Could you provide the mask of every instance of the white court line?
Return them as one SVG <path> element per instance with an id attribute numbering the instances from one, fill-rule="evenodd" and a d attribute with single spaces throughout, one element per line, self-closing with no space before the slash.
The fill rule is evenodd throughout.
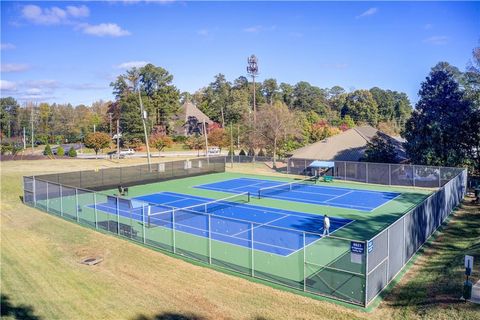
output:
<path id="1" fill-rule="evenodd" d="M 339 198 L 351 193 L 356 192 L 352 190 L 352 191 L 346 193 L 342 195 L 336 196 L 332 198 L 325 201 L 326 202 L 328 202 L 337 198 Z"/>
<path id="2" fill-rule="evenodd" d="M 231 188 L 227 190 L 234 190 L 242 188 L 246 188 L 255 186 L 256 185 L 268 183 L 268 181 L 264 181 L 262 182 L 255 183 L 253 184 L 249 184 L 239 187 Z"/>
<path id="3" fill-rule="evenodd" d="M 248 229 L 244 231 L 239 232 L 231 236 L 236 236 L 247 231 L 252 230 L 253 230 L 262 226 L 264 226 L 274 222 L 288 217 L 288 215 L 284 215 L 276 219 L 271 220 L 262 224 L 259 224 L 258 226 Z M 252 225 L 254 224 L 252 221 Z"/>
<path id="4" fill-rule="evenodd" d="M 287 257 L 303 249 L 305 249 L 311 245 L 324 238 L 324 237 L 323 235 L 317 234 L 321 237 L 320 238 L 314 241 L 303 247 L 298 249 L 290 254 L 285 257 Z M 332 232 L 330 233 L 332 234 L 343 228 L 352 223 L 356 221 L 357 220 L 353 220 L 344 225 Z M 306 234 L 312 234 L 317 235 L 316 233 L 306 232 Z M 329 236 L 325 236 L 326 237 L 328 237 Z M 353 241 L 352 239 L 351 241 Z M 323 230 L 323 227 L 322 228 Z"/>
<path id="5" fill-rule="evenodd" d="M 390 202 L 403 195 L 404 194 L 400 194 L 395 197 L 387 201 L 371 210 L 369 211 L 371 212 L 378 209 L 379 208 Z"/>

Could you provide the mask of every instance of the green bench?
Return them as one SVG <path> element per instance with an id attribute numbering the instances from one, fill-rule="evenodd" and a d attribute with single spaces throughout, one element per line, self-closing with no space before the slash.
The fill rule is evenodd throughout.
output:
<path id="1" fill-rule="evenodd" d="M 327 175 L 323 176 L 323 181 L 326 182 L 333 182 L 333 176 L 332 176 Z"/>

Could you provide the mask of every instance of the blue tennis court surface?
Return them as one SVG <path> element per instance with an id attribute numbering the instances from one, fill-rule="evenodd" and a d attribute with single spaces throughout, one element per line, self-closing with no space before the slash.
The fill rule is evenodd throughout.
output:
<path id="1" fill-rule="evenodd" d="M 114 197 L 109 198 L 107 202 L 98 204 L 96 209 L 115 215 L 118 207 L 119 214 L 125 217 L 148 222 L 149 228 L 168 228 L 208 238 L 209 234 L 215 240 L 283 256 L 287 256 L 320 239 L 323 232 L 323 217 L 319 211 L 319 215 L 262 207 L 239 202 L 221 201 L 210 207 L 208 203 L 214 199 L 169 192 L 162 192 L 133 198 L 130 203 L 123 201 L 117 204 Z M 329 230 L 331 234 L 354 220 L 330 217 L 331 226 Z M 159 205 L 139 206 L 140 200 Z M 207 206 L 209 214 L 204 213 Z M 168 210 L 169 206 L 176 210 Z M 145 218 L 141 214 L 145 212 Z"/>
<path id="2" fill-rule="evenodd" d="M 372 211 L 400 195 L 400 193 L 363 190 L 307 184 L 303 184 L 291 190 L 281 187 L 277 189 L 273 188 L 263 193 L 263 197 L 321 205 L 352 209 L 364 211 Z M 237 178 L 203 185 L 195 186 L 197 188 L 224 192 L 235 193 L 249 192 L 253 195 L 258 194 L 259 189 L 280 186 L 286 183 L 284 182 L 269 180 L 246 178 Z"/>

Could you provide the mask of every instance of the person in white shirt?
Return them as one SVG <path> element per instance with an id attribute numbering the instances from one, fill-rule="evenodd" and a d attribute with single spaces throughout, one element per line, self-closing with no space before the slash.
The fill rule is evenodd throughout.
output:
<path id="1" fill-rule="evenodd" d="M 323 225 L 323 236 L 327 235 L 329 236 L 330 221 L 329 217 L 325 214 L 324 216 Z"/>

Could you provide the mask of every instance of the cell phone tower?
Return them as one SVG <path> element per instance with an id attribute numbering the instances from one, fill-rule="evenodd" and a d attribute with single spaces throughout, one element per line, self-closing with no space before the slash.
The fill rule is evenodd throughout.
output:
<path id="1" fill-rule="evenodd" d="M 258 74 L 258 60 L 256 56 L 252 54 L 247 60 L 248 63 L 247 68 L 247 73 L 252 77 L 253 85 L 253 108 L 254 124 L 256 124 L 256 93 L 255 82 L 255 78 Z"/>

